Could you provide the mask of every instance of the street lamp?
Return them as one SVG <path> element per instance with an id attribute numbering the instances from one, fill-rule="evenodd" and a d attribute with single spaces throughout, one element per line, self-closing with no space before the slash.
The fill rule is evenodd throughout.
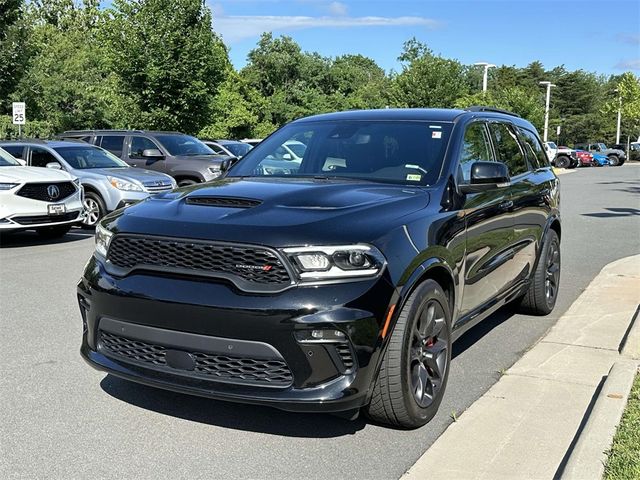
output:
<path id="1" fill-rule="evenodd" d="M 618 106 L 617 122 L 616 141 L 616 145 L 620 143 L 621 127 L 621 114 L 622 100 L 622 96 L 617 87 L 614 91 L 614 92 L 618 93 L 619 107 Z"/>
<path id="2" fill-rule="evenodd" d="M 549 118 L 550 98 L 551 88 L 557 86 L 549 81 L 541 81 L 540 84 L 545 85 L 547 89 L 546 92 L 546 98 L 545 115 L 544 128 L 543 141 L 547 143 L 548 137 L 548 124 Z"/>
<path id="3" fill-rule="evenodd" d="M 476 66 L 480 66 L 484 67 L 483 80 L 483 85 L 482 89 L 483 93 L 487 91 L 487 86 L 488 72 L 489 68 L 496 67 L 496 65 L 485 62 L 477 62 L 473 64 Z"/>

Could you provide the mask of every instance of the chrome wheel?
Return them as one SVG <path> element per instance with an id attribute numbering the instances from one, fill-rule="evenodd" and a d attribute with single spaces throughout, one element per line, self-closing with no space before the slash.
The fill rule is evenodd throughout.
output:
<path id="1" fill-rule="evenodd" d="M 83 222 L 84 225 L 89 226 L 95 226 L 98 221 L 100 217 L 100 206 L 98 202 L 94 199 L 86 196 L 83 203 L 85 211 L 85 216 Z"/>
<path id="2" fill-rule="evenodd" d="M 417 404 L 423 408 L 429 406 L 443 386 L 448 366 L 448 330 L 444 310 L 438 300 L 432 299 L 427 303 L 413 327 L 411 338 L 409 366 L 412 393 Z"/>
<path id="3" fill-rule="evenodd" d="M 547 261 L 545 279 L 545 296 L 548 303 L 553 305 L 558 289 L 560 270 L 560 252 L 558 243 L 554 241 L 550 242 L 549 249 L 547 253 Z"/>

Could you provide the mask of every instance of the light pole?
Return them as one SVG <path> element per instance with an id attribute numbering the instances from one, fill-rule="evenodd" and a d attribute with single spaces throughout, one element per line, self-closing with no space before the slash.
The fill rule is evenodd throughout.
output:
<path id="1" fill-rule="evenodd" d="M 618 89 L 617 88 L 613 90 L 618 94 L 619 105 L 618 109 L 617 120 L 616 143 L 616 144 L 620 144 L 621 126 L 621 113 L 622 101 L 622 97 Z"/>
<path id="2" fill-rule="evenodd" d="M 489 68 L 496 67 L 496 65 L 485 62 L 477 62 L 473 64 L 476 66 L 480 66 L 484 67 L 483 78 L 483 84 L 482 91 L 483 93 L 487 91 L 487 87 L 488 73 Z"/>
<path id="3" fill-rule="evenodd" d="M 545 85 L 547 89 L 546 92 L 545 118 L 544 123 L 544 128 L 543 141 L 547 143 L 548 137 L 548 124 L 549 118 L 550 98 L 551 88 L 557 86 L 549 81 L 541 81 L 540 84 Z"/>

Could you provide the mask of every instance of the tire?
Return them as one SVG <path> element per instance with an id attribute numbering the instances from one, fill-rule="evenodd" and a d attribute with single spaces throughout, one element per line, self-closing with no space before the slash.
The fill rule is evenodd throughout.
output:
<path id="1" fill-rule="evenodd" d="M 567 168 L 570 166 L 571 162 L 569 157 L 565 155 L 560 155 L 562 156 L 557 157 L 555 163 L 557 168 Z"/>
<path id="2" fill-rule="evenodd" d="M 192 179 L 182 179 L 177 182 L 179 187 L 182 187 L 196 185 L 198 182 Z"/>
<path id="3" fill-rule="evenodd" d="M 365 408 L 365 412 L 370 419 L 383 424 L 410 429 L 419 427 L 430 421 L 436 413 L 444 395 L 450 369 L 451 355 L 451 316 L 447 297 L 439 284 L 429 279 L 420 284 L 411 295 L 399 314 L 397 322 L 389 340 L 374 386 L 370 404 Z"/>
<path id="4" fill-rule="evenodd" d="M 60 226 L 42 227 L 37 229 L 38 235 L 45 239 L 51 239 L 58 238 L 62 237 L 68 233 L 71 228 L 71 225 L 58 225 Z"/>
<path id="5" fill-rule="evenodd" d="M 538 263 L 527 292 L 521 299 L 520 308 L 524 313 L 536 315 L 547 315 L 554 309 L 557 298 L 560 279 L 561 261 L 559 237 L 555 231 L 550 229 L 547 233 Z"/>
<path id="6" fill-rule="evenodd" d="M 621 164 L 620 160 L 618 156 L 614 154 L 608 156 L 610 163 L 611 166 L 620 166 Z"/>
<path id="7" fill-rule="evenodd" d="M 106 209 L 102 198 L 97 194 L 93 192 L 85 192 L 84 200 L 83 202 L 85 210 L 85 215 L 80 227 L 88 229 L 94 228 L 99 221 L 106 213 Z"/>

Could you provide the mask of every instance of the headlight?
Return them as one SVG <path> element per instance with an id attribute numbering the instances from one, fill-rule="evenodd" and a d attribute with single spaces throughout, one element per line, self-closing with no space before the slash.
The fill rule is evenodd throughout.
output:
<path id="1" fill-rule="evenodd" d="M 19 185 L 18 183 L 0 183 L 0 190 L 9 190 Z"/>
<path id="2" fill-rule="evenodd" d="M 386 263 L 384 257 L 378 249 L 369 245 L 358 244 L 347 246 L 328 246 L 289 248 L 283 250 L 297 271 L 299 278 L 303 281 L 328 280 L 375 277 L 382 271 Z"/>
<path id="3" fill-rule="evenodd" d="M 107 253 L 109 245 L 113 236 L 113 233 L 105 228 L 101 224 L 97 224 L 95 231 L 95 250 L 97 254 L 104 258 L 106 258 Z"/>
<path id="4" fill-rule="evenodd" d="M 119 178 L 108 176 L 107 178 L 111 185 L 117 189 L 124 191 L 131 191 L 144 192 L 143 187 L 132 182 L 124 180 Z"/>

